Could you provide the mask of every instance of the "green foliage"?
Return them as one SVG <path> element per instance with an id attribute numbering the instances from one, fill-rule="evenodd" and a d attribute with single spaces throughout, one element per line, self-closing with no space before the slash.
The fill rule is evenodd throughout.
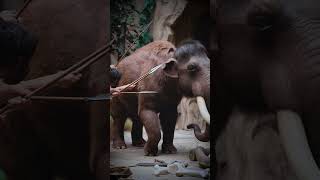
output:
<path id="1" fill-rule="evenodd" d="M 1 168 L 0 170 L 0 180 L 6 180 L 7 179 L 5 173 Z"/>
<path id="2" fill-rule="evenodd" d="M 152 37 L 148 31 L 142 33 L 140 37 L 138 36 L 146 27 L 151 21 L 155 6 L 155 0 L 144 0 L 144 6 L 141 12 L 137 11 L 135 8 L 133 0 L 111 0 L 111 30 L 113 38 L 116 37 L 116 41 L 114 47 L 119 56 L 120 55 L 124 54 L 126 41 L 130 43 L 136 42 L 131 50 L 131 52 L 142 46 L 152 41 Z M 135 20 L 135 16 L 138 20 L 138 24 Z"/>
<path id="3" fill-rule="evenodd" d="M 155 0 L 145 0 L 144 8 L 143 9 L 141 13 L 140 12 L 140 17 L 139 22 L 141 27 L 144 27 L 149 24 L 152 19 L 152 17 L 155 7 Z M 147 31 L 143 33 L 139 39 L 137 46 L 137 48 L 141 47 L 146 44 L 152 41 L 152 37 L 148 30 Z"/>
<path id="4" fill-rule="evenodd" d="M 125 50 L 125 41 L 127 34 L 126 32 L 129 25 L 133 24 L 134 19 L 133 18 L 136 14 L 137 13 L 133 4 L 133 0 L 113 0 L 110 2 L 111 8 L 111 29 L 113 38 L 116 37 L 115 45 L 114 49 L 116 50 L 118 54 L 123 54 Z"/>

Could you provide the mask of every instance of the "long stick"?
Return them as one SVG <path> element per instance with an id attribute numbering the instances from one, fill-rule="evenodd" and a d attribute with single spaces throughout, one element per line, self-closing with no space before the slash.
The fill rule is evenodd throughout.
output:
<path id="1" fill-rule="evenodd" d="M 90 60 L 79 67 L 73 71 L 71 72 L 74 73 L 78 73 L 82 71 L 89 66 L 94 63 L 109 52 L 111 50 L 110 46 L 109 48 L 99 54 Z"/>
<path id="2" fill-rule="evenodd" d="M 136 84 L 144 79 L 153 73 L 160 68 L 163 64 L 161 64 L 151 69 L 146 73 L 141 76 L 140 77 L 129 84 L 123 89 L 119 92 L 124 92 L 126 90 L 131 86 L 136 85 Z"/>
<path id="3" fill-rule="evenodd" d="M 55 96 L 32 96 L 31 95 L 30 100 L 51 100 L 58 101 L 62 100 L 69 101 L 82 101 L 99 100 L 103 100 L 107 99 L 108 96 L 104 95 L 98 95 L 100 96 L 90 97 L 73 97 Z M 153 91 L 142 91 L 138 92 L 122 92 L 119 94 L 156 94 L 159 92 Z"/>
<path id="4" fill-rule="evenodd" d="M 118 63 L 122 60 L 131 48 L 136 45 L 136 43 L 139 39 L 142 34 L 149 29 L 150 25 L 154 22 L 153 21 L 152 19 L 148 24 L 138 35 L 138 37 L 124 53 L 119 59 Z M 132 82 L 126 87 L 119 92 L 124 92 L 126 90 L 131 86 L 136 84 L 145 78 L 150 75 L 150 71 L 152 71 L 151 69 L 149 72 L 143 75 L 134 81 Z"/>
<path id="5" fill-rule="evenodd" d="M 99 96 L 91 97 L 72 97 L 54 96 L 32 96 L 31 95 L 30 100 L 37 100 L 54 101 L 83 101 L 87 102 L 92 101 L 104 101 L 112 99 L 110 95 L 97 95 Z M 159 92 L 153 91 L 142 91 L 138 92 L 122 92 L 119 94 L 156 94 Z"/>
<path id="6" fill-rule="evenodd" d="M 80 70 L 80 68 L 83 69 L 88 66 L 100 59 L 101 57 L 105 55 L 109 52 L 110 48 L 108 48 L 103 51 L 97 54 L 94 55 L 96 56 L 89 58 L 85 58 L 84 60 L 86 61 L 80 61 L 83 63 L 78 63 L 69 68 L 62 73 L 51 81 L 45 84 L 41 87 L 33 91 L 29 94 L 25 96 L 27 98 L 33 95 L 42 91 L 50 86 L 64 77 L 69 74 Z"/>
<path id="7" fill-rule="evenodd" d="M 37 100 L 54 101 L 81 101 L 85 102 L 98 101 L 106 101 L 111 99 L 111 96 L 106 94 L 107 95 L 103 94 L 97 96 L 91 97 L 70 97 L 52 96 L 32 96 L 31 95 L 30 100 Z"/>
<path id="8" fill-rule="evenodd" d="M 138 41 L 140 37 L 144 32 L 148 30 L 153 21 L 152 19 L 147 26 L 138 34 L 138 38 L 133 42 L 129 48 L 127 48 L 127 49 L 124 53 L 120 58 L 119 62 L 122 60 L 129 51 L 129 50 L 133 48 L 133 46 L 135 46 L 137 41 Z"/>
<path id="9" fill-rule="evenodd" d="M 22 13 L 30 3 L 32 0 L 27 0 L 24 4 L 22 8 L 20 9 L 16 15 L 16 19 L 18 19 Z"/>
<path id="10" fill-rule="evenodd" d="M 112 44 L 114 40 L 111 41 L 111 42 L 96 51 L 80 61 L 61 73 L 62 74 L 58 76 L 51 81 L 47 83 L 35 90 L 25 96 L 24 97 L 24 98 L 28 98 L 34 95 L 35 94 L 43 91 L 50 86 L 64 77 L 69 74 L 74 72 L 78 72 L 88 66 L 100 59 L 103 56 L 109 52 L 111 44 Z M 9 105 L 5 105 L 0 111 L 0 115 L 7 111 L 10 107 Z"/>
<path id="11" fill-rule="evenodd" d="M 62 101 L 60 100 L 65 101 L 86 101 L 86 97 L 64 97 L 48 96 L 31 96 L 30 99 L 33 100 L 42 100 L 57 101 Z"/>

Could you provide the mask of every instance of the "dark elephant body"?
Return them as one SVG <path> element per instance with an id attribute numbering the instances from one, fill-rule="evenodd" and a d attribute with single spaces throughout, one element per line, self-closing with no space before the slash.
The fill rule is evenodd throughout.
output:
<path id="1" fill-rule="evenodd" d="M 220 1 L 216 1 L 217 11 L 214 18 L 216 20 L 215 29 L 219 47 L 219 51 L 216 55 L 217 59 L 214 74 L 216 84 L 214 96 L 214 114 L 220 129 L 216 130 L 215 138 L 219 136 L 234 106 L 239 106 L 243 112 L 276 112 L 283 109 L 290 110 L 298 113 L 303 121 L 308 141 L 314 157 L 318 165 L 320 165 L 320 140 L 318 133 L 320 125 L 318 121 L 320 114 L 320 97 L 317 93 L 320 89 L 319 74 L 320 76 L 318 65 L 320 61 L 319 53 L 320 43 L 319 35 L 320 33 L 318 15 L 313 11 L 307 14 L 302 3 L 297 2 L 265 0 L 239 1 L 236 3 L 233 1 Z M 320 8 L 320 4 L 315 2 L 312 3 L 308 2 L 305 6 L 312 4 L 314 9 Z M 274 131 L 277 131 L 276 126 Z"/>
<path id="2" fill-rule="evenodd" d="M 12 112 L 8 121 L 11 126 L 7 127 L 6 138 L 3 142 L 1 157 L 1 166 L 8 174 L 9 179 L 52 179 L 56 177 L 62 177 L 70 179 L 108 179 L 108 160 L 107 125 L 105 117 L 108 117 L 109 110 L 105 103 L 86 104 L 63 102 L 33 102 L 30 109 L 20 112 Z M 39 38 L 39 43 L 30 64 L 30 70 L 27 80 L 64 70 L 88 55 L 103 45 L 107 43 L 109 33 L 108 22 L 108 1 L 92 1 L 78 0 L 68 1 L 32 1 L 22 15 L 23 25 Z M 57 90 L 53 88 L 43 94 L 57 96 L 86 96 L 95 95 L 106 92 L 108 80 L 107 74 L 109 65 L 109 60 L 105 57 L 86 72 L 81 82 L 68 89 Z"/>

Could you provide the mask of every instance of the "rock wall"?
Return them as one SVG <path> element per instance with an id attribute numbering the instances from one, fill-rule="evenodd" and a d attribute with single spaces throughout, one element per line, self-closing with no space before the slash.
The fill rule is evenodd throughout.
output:
<path id="1" fill-rule="evenodd" d="M 174 33 L 172 29 L 172 25 L 174 24 L 177 19 L 182 13 L 187 4 L 187 0 L 157 0 L 156 4 L 155 13 L 154 11 L 153 25 L 151 31 L 154 40 L 167 40 L 171 42 L 174 42 Z"/>

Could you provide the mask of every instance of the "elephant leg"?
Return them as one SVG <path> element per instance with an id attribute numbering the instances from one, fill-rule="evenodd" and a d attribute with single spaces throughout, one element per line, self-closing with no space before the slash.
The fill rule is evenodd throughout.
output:
<path id="1" fill-rule="evenodd" d="M 124 125 L 126 120 L 126 116 L 122 115 L 118 115 L 120 116 L 114 117 L 113 128 L 113 143 L 112 147 L 114 148 L 121 149 L 125 149 L 126 147 L 126 145 L 124 141 Z"/>
<path id="2" fill-rule="evenodd" d="M 138 116 L 131 116 L 131 117 L 133 124 L 131 133 L 132 139 L 132 145 L 138 147 L 143 147 L 145 144 L 146 143 L 144 139 L 143 138 L 143 125 L 140 120 Z"/>
<path id="3" fill-rule="evenodd" d="M 127 115 L 125 110 L 121 105 L 120 103 L 116 103 L 112 102 L 111 107 L 111 113 L 114 120 L 112 126 L 112 130 L 113 142 L 112 147 L 118 149 L 125 149 L 126 147 L 126 145 L 124 141 L 124 125 L 127 118 Z"/>
<path id="4" fill-rule="evenodd" d="M 156 156 L 158 152 L 158 144 L 161 138 L 160 125 L 159 119 L 156 112 L 152 110 L 148 109 L 141 109 L 139 114 L 141 121 L 145 128 L 148 136 L 148 139 L 144 147 L 144 151 L 146 156 Z"/>
<path id="5" fill-rule="evenodd" d="M 175 128 L 177 117 L 177 113 L 176 108 L 172 107 L 174 108 L 164 110 L 160 112 L 160 120 L 161 126 L 163 133 L 163 137 L 162 152 L 168 154 L 172 154 L 177 152 L 177 150 L 173 144 L 173 141 Z"/>

